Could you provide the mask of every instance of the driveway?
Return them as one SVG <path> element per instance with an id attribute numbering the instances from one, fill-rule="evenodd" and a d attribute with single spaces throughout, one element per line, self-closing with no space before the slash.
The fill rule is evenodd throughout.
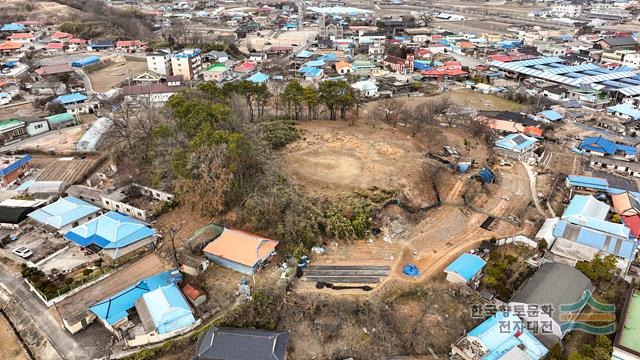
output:
<path id="1" fill-rule="evenodd" d="M 105 328 L 96 323 L 73 336 L 64 330 L 61 324 L 54 317 L 46 307 L 35 295 L 31 293 L 24 281 L 6 270 L 4 267 L 0 266 L 0 286 L 6 290 L 21 306 L 39 326 L 40 330 L 44 332 L 58 352 L 64 359 L 75 360 L 93 359 L 103 357 L 106 355 L 107 348 L 110 343 L 111 335 Z"/>
<path id="2" fill-rule="evenodd" d="M 536 175 L 533 170 L 531 166 L 525 162 L 521 161 L 522 164 L 526 170 L 529 180 L 531 195 L 536 208 L 538 212 L 546 218 L 548 217 L 540 203 L 536 187 Z"/>

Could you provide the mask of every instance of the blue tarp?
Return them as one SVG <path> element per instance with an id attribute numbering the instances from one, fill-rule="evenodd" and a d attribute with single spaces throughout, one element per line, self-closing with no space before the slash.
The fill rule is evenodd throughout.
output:
<path id="1" fill-rule="evenodd" d="M 314 53 L 310 51 L 306 50 L 304 50 L 295 55 L 296 58 L 308 58 L 314 55 Z"/>
<path id="2" fill-rule="evenodd" d="M 492 171 L 486 167 L 485 166 L 478 174 L 478 175 L 482 180 L 484 184 L 492 183 L 494 179 L 494 175 Z"/>
<path id="3" fill-rule="evenodd" d="M 418 268 L 415 265 L 411 264 L 407 264 L 403 269 L 403 273 L 408 276 L 417 277 L 419 277 L 420 273 Z"/>

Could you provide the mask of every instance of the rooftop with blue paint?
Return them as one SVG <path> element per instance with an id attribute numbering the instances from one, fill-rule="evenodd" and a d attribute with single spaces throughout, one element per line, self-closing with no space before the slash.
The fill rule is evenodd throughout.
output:
<path id="1" fill-rule="evenodd" d="M 142 296 L 153 321 L 157 332 L 161 334 L 171 332 L 183 328 L 192 324 L 196 321 L 190 308 L 178 287 L 174 283 L 167 286 L 163 286 L 142 295 Z"/>
<path id="2" fill-rule="evenodd" d="M 607 180 L 603 178 L 575 175 L 569 175 L 566 179 L 567 183 L 571 186 L 580 187 L 590 188 L 600 190 L 605 190 L 605 191 L 609 189 L 609 185 Z"/>
<path id="3" fill-rule="evenodd" d="M 464 253 L 455 260 L 450 264 L 449 264 L 445 270 L 446 273 L 452 272 L 457 274 L 466 281 L 470 281 L 475 275 L 479 273 L 486 264 L 484 260 L 477 256 L 469 253 Z"/>
<path id="4" fill-rule="evenodd" d="M 321 67 L 325 65 L 325 64 L 324 60 L 313 60 L 304 64 L 304 67 Z"/>
<path id="5" fill-rule="evenodd" d="M 308 58 L 314 55 L 314 52 L 306 50 L 302 50 L 304 51 L 301 51 L 294 56 L 297 58 Z"/>
<path id="6" fill-rule="evenodd" d="M 87 96 L 81 93 L 72 93 L 63 95 L 57 97 L 54 101 L 63 105 L 80 102 L 87 100 L 88 98 Z"/>
<path id="7" fill-rule="evenodd" d="M 632 105 L 628 104 L 624 103 L 626 104 L 619 104 L 607 108 L 607 111 L 611 113 L 619 113 L 630 117 L 635 120 L 640 120 L 640 110 Z"/>
<path id="8" fill-rule="evenodd" d="M 518 151 L 522 151 L 527 149 L 534 145 L 537 141 L 535 138 L 527 136 L 523 134 L 517 133 L 513 133 L 515 134 L 510 134 L 495 142 L 495 145 L 498 147 L 510 150 Z"/>
<path id="9" fill-rule="evenodd" d="M 557 121 L 562 119 L 563 117 L 561 114 L 554 110 L 546 110 L 538 113 L 536 115 L 543 117 L 551 121 Z"/>
<path id="10" fill-rule="evenodd" d="M 637 240 L 629 237 L 612 237 L 601 231 L 587 227 L 580 227 L 574 239 L 568 239 L 580 244 L 592 247 L 604 252 L 616 255 L 629 260 L 634 259 L 634 254 L 637 243 Z M 553 235 L 556 237 L 564 238 L 565 232 L 568 226 L 572 226 L 567 220 L 560 220 L 553 230 Z M 623 224 L 615 224 L 625 228 Z"/>
<path id="11" fill-rule="evenodd" d="M 9 23 L 11 24 L 6 24 L 1 27 L 3 28 L 0 28 L 0 31 L 22 31 L 25 29 L 24 25 L 15 23 Z"/>
<path id="12" fill-rule="evenodd" d="M 609 155 L 613 155 L 618 152 L 622 152 L 626 155 L 635 156 L 637 152 L 636 148 L 634 146 L 619 144 L 613 141 L 607 139 L 601 136 L 595 137 L 588 137 L 583 140 L 579 147 L 580 149 L 598 152 L 603 153 Z"/>
<path id="13" fill-rule="evenodd" d="M 318 68 L 311 68 L 303 74 L 306 77 L 318 77 L 322 75 L 323 73 L 322 69 Z"/>
<path id="14" fill-rule="evenodd" d="M 12 156 L 14 157 L 6 156 L 0 156 L 0 160 L 3 160 L 3 165 L 0 165 L 0 177 L 5 176 L 10 173 L 22 166 L 28 163 L 32 158 L 30 155 L 26 155 L 22 156 Z"/>
<path id="15" fill-rule="evenodd" d="M 512 313 L 499 312 L 491 317 L 475 328 L 468 333 L 468 337 L 477 337 L 484 345 L 488 351 L 482 359 L 485 360 L 497 360 L 513 348 L 518 347 L 524 352 L 533 360 L 537 360 L 543 357 L 548 353 L 548 349 L 528 330 L 522 320 Z"/>
<path id="16" fill-rule="evenodd" d="M 44 207 L 31 212 L 28 216 L 33 219 L 43 224 L 59 229 L 65 226 L 97 212 L 101 209 L 74 197 L 59 198 L 57 201 Z"/>
<path id="17" fill-rule="evenodd" d="M 248 80 L 255 83 L 262 83 L 266 82 L 269 78 L 269 75 L 259 72 L 258 72 L 254 74 L 247 79 Z"/>
<path id="18" fill-rule="evenodd" d="M 154 235 L 156 232 L 141 221 L 114 211 L 110 211 L 84 224 L 74 228 L 65 235 L 66 238 L 84 247 L 95 244 L 104 249 L 113 249 L 122 248 L 136 242 Z"/>
<path id="19" fill-rule="evenodd" d="M 101 319 L 110 325 L 112 325 L 127 317 L 128 311 L 135 307 L 135 302 L 145 294 L 164 286 L 178 283 L 182 278 L 181 274 L 176 270 L 171 270 L 150 277 L 145 279 L 113 296 L 107 298 L 97 303 L 90 308 L 90 311 L 97 315 Z"/>

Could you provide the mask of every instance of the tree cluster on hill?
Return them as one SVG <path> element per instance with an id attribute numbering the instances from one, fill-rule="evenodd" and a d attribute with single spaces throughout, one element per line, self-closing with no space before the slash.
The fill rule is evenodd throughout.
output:
<path id="1" fill-rule="evenodd" d="M 61 31 L 69 32 L 76 36 L 88 39 L 100 37 L 102 38 L 135 39 L 147 40 L 151 38 L 151 19 L 147 16 L 138 10 L 117 8 L 107 5 L 104 1 L 98 0 L 52 0 L 58 3 L 84 12 L 84 18 L 64 23 L 61 27 Z"/>
<path id="2" fill-rule="evenodd" d="M 323 236 L 340 239 L 359 238 L 364 236 L 370 227 L 375 205 L 371 199 L 356 195 L 340 204 L 310 198 L 299 192 L 278 170 L 277 150 L 298 139 L 299 131 L 290 117 L 269 115 L 267 105 L 272 96 L 264 84 L 242 81 L 221 86 L 204 82 L 195 88 L 181 91 L 170 98 L 164 109 L 148 106 L 142 109 L 115 98 L 112 105 L 114 126 L 110 133 L 110 139 L 120 144 L 118 160 L 135 164 L 137 180 L 174 191 L 181 203 L 209 219 L 218 219 L 232 212 L 241 226 L 273 236 L 284 242 L 286 248 L 301 254 L 313 245 Z M 348 98 L 352 93 L 346 83 L 334 82 L 318 90 L 309 106 L 333 106 L 332 114 L 344 116 L 349 108 L 349 103 L 329 102 L 330 93 Z M 316 110 L 311 107 L 310 115 Z"/>

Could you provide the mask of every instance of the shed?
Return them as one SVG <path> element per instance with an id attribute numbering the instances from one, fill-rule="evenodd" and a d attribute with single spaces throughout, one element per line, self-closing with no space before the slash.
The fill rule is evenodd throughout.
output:
<path id="1" fill-rule="evenodd" d="M 260 236 L 237 230 L 233 230 L 225 228 L 221 235 L 205 246 L 203 250 L 207 258 L 220 265 L 248 275 L 253 275 L 258 269 L 275 251 L 278 241 L 265 238 Z"/>
<path id="2" fill-rule="evenodd" d="M 206 302 L 207 298 L 206 293 L 199 287 L 193 284 L 186 284 L 182 289 L 183 293 L 187 299 L 193 306 L 197 307 Z"/>
<path id="3" fill-rule="evenodd" d="M 482 269 L 487 263 L 481 258 L 475 255 L 467 253 L 464 253 L 445 268 L 445 272 L 447 275 L 447 280 L 452 283 L 466 283 L 472 280 Z"/>
<path id="4" fill-rule="evenodd" d="M 77 122 L 75 118 L 72 113 L 67 112 L 45 117 L 48 122 L 51 129 L 57 129 L 66 126 L 75 125 Z"/>
<path id="5" fill-rule="evenodd" d="M 18 224 L 19 224 L 28 217 L 28 214 L 36 209 L 32 207 L 12 207 L 0 206 L 0 228 L 17 228 Z"/>

